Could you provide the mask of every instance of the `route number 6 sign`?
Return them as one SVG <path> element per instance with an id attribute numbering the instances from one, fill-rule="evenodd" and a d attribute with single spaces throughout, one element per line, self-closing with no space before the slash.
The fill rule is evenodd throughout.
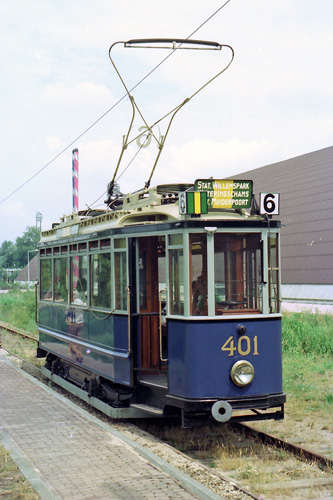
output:
<path id="1" fill-rule="evenodd" d="M 275 215 L 279 215 L 279 200 L 280 196 L 279 194 L 267 193 L 260 193 L 260 214 Z"/>

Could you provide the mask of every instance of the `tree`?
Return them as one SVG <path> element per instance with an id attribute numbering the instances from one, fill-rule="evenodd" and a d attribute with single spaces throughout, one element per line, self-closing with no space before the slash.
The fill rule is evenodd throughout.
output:
<path id="1" fill-rule="evenodd" d="M 2 244 L 0 250 L 0 268 L 13 268 L 14 266 L 14 260 L 15 246 L 12 242 L 5 240 Z"/>
<path id="2" fill-rule="evenodd" d="M 15 252 L 15 263 L 17 267 L 23 267 L 27 264 L 28 260 L 28 252 L 36 249 L 38 243 L 40 239 L 40 230 L 33 226 L 28 226 L 22 237 L 17 237 L 16 241 Z M 29 256 L 29 261 L 35 256 L 32 252 Z"/>

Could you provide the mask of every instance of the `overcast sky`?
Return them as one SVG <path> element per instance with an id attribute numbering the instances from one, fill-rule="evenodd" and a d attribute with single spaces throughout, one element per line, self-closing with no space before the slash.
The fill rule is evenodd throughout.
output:
<path id="1" fill-rule="evenodd" d="M 102 209 L 107 183 L 111 180 L 120 153 L 122 137 L 127 131 L 131 117 L 131 106 L 128 98 L 113 107 L 124 95 L 124 90 L 109 60 L 108 51 L 112 43 L 137 38 L 186 38 L 224 4 L 226 0 L 120 0 L 29 0 L 0 0 L 1 105 L 0 124 L 1 181 L 0 186 L 0 246 L 4 240 L 13 241 L 35 223 L 37 211 L 43 214 L 42 229 L 47 229 L 63 215 L 72 211 L 71 151 L 75 147 L 79 149 L 80 165 L 79 209 L 91 206 Z M 333 115 L 332 54 L 333 40 L 333 0 L 232 0 L 196 32 L 193 38 L 231 45 L 235 52 L 234 62 L 224 73 L 188 103 L 175 117 L 151 185 L 209 177 L 222 178 L 320 149 L 332 145 Z M 177 51 L 134 91 L 133 95 L 148 123 L 153 123 L 182 101 L 230 62 L 230 50 L 217 51 Z M 162 50 L 126 49 L 118 44 L 112 52 L 126 84 L 131 88 L 168 54 Z M 141 188 L 148 178 L 157 150 L 153 143 L 141 152 L 122 175 L 138 149 L 135 142 L 125 153 L 119 170 L 121 191 L 128 192 Z M 41 169 L 41 173 L 10 197 L 13 192 Z M 165 119 L 156 130 L 156 134 L 164 134 L 167 123 Z M 134 125 L 134 134 L 144 124 L 137 118 Z M 75 140 L 104 114 L 103 118 L 85 134 Z M 42 169 L 67 146 L 67 150 L 48 166 Z"/>

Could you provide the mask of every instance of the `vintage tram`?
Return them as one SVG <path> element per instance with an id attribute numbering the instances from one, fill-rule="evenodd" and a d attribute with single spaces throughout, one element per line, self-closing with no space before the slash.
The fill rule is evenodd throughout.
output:
<path id="1" fill-rule="evenodd" d="M 106 210 L 75 211 L 43 234 L 39 246 L 39 339 L 38 356 L 46 356 L 44 374 L 114 418 L 138 418 L 150 416 L 181 417 L 183 425 L 195 422 L 283 418 L 285 397 L 282 388 L 281 332 L 279 254 L 279 222 L 258 211 L 251 181 L 200 179 L 193 184 L 170 184 L 150 188 L 150 181 L 175 114 L 189 101 L 230 66 L 234 53 L 230 46 L 212 42 L 183 39 L 139 39 L 113 44 L 109 52 L 111 61 L 127 93 L 132 110 L 132 118 L 108 192 Z M 191 48 L 231 53 L 230 60 L 217 75 L 164 116 L 170 119 L 165 135 L 160 137 L 153 130 L 160 120 L 149 126 L 111 58 L 111 49 L 121 43 L 126 48 L 170 48 L 174 52 Z M 145 188 L 131 194 L 114 196 L 114 187 L 119 166 L 127 147 L 137 139 L 141 150 L 151 139 L 157 143 L 158 154 Z M 143 131 L 134 139 L 130 137 L 137 110 L 144 122 Z"/>
<path id="2" fill-rule="evenodd" d="M 114 417 L 181 416 L 183 423 L 213 418 L 218 421 L 282 418 L 285 396 L 282 390 L 281 329 L 279 260 L 279 222 L 259 214 L 251 192 L 252 182 L 214 181 L 196 181 L 195 185 L 162 185 L 124 196 L 115 211 L 72 214 L 43 234 L 39 247 L 40 278 L 39 325 L 39 356 L 46 356 L 44 373 L 58 383 L 68 385 L 92 404 Z M 232 195 L 230 206 L 237 208 L 220 208 L 226 192 L 237 193 L 237 188 L 251 197 L 250 208 L 242 208 L 246 203 Z"/>

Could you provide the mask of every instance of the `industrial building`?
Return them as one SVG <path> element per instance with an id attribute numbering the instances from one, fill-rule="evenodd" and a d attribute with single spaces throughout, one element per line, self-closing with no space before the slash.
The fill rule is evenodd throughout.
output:
<path id="1" fill-rule="evenodd" d="M 333 146 L 242 173 L 233 178 L 240 179 L 252 179 L 257 200 L 260 193 L 280 193 L 280 214 L 272 217 L 280 219 L 282 224 L 281 235 L 282 296 L 284 301 L 314 302 L 320 304 L 333 304 Z"/>

